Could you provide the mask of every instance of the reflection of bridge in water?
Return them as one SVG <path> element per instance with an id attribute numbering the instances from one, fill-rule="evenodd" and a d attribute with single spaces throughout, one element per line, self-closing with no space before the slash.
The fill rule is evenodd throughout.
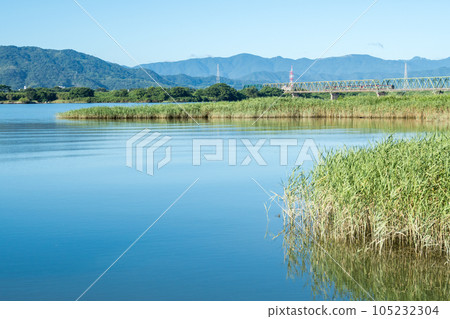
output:
<path id="1" fill-rule="evenodd" d="M 384 95 L 389 92 L 418 91 L 432 91 L 436 93 L 440 93 L 450 89 L 450 76 L 443 76 L 439 77 L 398 78 L 379 80 L 351 80 L 329 81 L 307 82 L 285 83 L 268 83 L 261 86 L 281 88 L 285 93 L 289 93 L 294 96 L 298 94 L 307 93 L 330 93 L 332 99 L 336 99 L 339 93 L 358 92 L 376 92 L 377 96 Z"/>

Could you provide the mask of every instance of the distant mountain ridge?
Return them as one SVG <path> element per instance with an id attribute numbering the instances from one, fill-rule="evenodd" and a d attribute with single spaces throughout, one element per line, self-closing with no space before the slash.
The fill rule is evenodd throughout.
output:
<path id="1" fill-rule="evenodd" d="M 154 86 L 158 85 L 141 69 L 128 67 L 105 61 L 99 58 L 73 50 L 53 50 L 34 47 L 0 46 L 0 83 L 10 86 L 14 89 L 19 89 L 25 87 L 53 87 L 57 86 L 72 87 L 82 87 L 114 89 L 127 89 Z M 160 84 L 167 87 L 178 86 L 187 86 L 197 88 L 208 87 L 216 82 L 216 77 L 192 77 L 185 75 L 161 76 L 150 70 L 146 71 Z M 222 82 L 233 86 L 241 87 L 245 84 L 240 81 L 221 78 Z"/>
<path id="2" fill-rule="evenodd" d="M 52 50 L 33 47 L 0 46 L 0 83 L 8 85 L 14 88 L 33 87 L 46 87 L 63 86 L 67 87 L 80 86 L 95 88 L 101 87 L 112 89 L 143 87 L 154 86 L 155 84 L 143 71 L 124 67 L 114 63 L 107 62 L 96 57 L 72 50 Z M 148 71 L 154 78 L 163 85 L 169 86 L 174 84 L 152 71 Z"/>
<path id="3" fill-rule="evenodd" d="M 5 84 L 15 89 L 26 87 L 48 87 L 63 86 L 68 87 L 81 86 L 93 88 L 126 89 L 146 87 L 158 85 L 147 74 L 137 67 L 132 68 L 105 61 L 93 56 L 72 50 L 55 50 L 32 47 L 0 46 L 0 84 Z M 270 82 L 288 82 L 290 66 L 294 65 L 294 80 L 314 61 L 306 58 L 294 60 L 280 57 L 265 58 L 249 54 L 240 54 L 227 58 L 212 58 L 192 59 L 174 62 L 162 62 L 143 65 L 154 79 L 164 86 L 186 86 L 196 88 L 203 88 L 216 83 L 216 75 L 217 63 L 220 67 L 221 81 L 238 89 L 246 85 Z M 341 57 L 327 58 L 319 61 L 302 77 L 301 81 L 336 80 L 350 79 L 403 77 L 404 60 L 385 60 L 367 55 L 348 55 Z M 416 57 L 408 61 L 408 76 L 433 76 L 450 75 L 450 58 L 439 60 L 430 60 Z"/>
<path id="4" fill-rule="evenodd" d="M 294 68 L 295 80 L 315 61 L 307 58 L 291 59 L 279 57 L 267 58 L 244 53 L 226 58 L 216 58 L 212 57 L 191 59 L 173 62 L 162 62 L 143 64 L 142 66 L 163 76 L 167 75 L 184 74 L 188 76 L 201 77 L 214 76 L 219 65 L 221 75 L 230 79 L 245 82 L 288 82 L 291 64 Z M 302 81 L 333 80 L 375 78 L 404 77 L 404 62 L 408 63 L 408 76 L 416 76 L 439 75 L 449 75 L 448 70 L 450 66 L 450 58 L 439 60 L 431 60 L 418 57 L 408 60 L 386 60 L 368 55 L 361 55 L 353 54 L 340 57 L 333 57 L 321 59 L 302 77 Z"/>

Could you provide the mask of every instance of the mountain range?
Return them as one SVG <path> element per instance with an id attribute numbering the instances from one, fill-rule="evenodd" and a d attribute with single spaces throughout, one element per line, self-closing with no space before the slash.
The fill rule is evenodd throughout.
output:
<path id="1" fill-rule="evenodd" d="M 149 76 L 164 86 L 187 86 L 197 88 L 206 87 L 216 83 L 217 64 L 219 65 L 221 81 L 240 89 L 247 84 L 258 84 L 268 82 L 288 82 L 290 67 L 294 67 L 294 80 L 315 61 L 305 58 L 295 60 L 280 57 L 266 58 L 249 54 L 241 54 L 225 58 L 199 58 L 173 62 L 161 62 L 141 65 L 147 70 L 148 75 L 139 67 L 132 68 L 109 62 L 93 56 L 72 50 L 55 50 L 32 47 L 0 46 L 0 83 L 10 86 L 14 89 L 28 87 L 81 86 L 95 88 L 117 89 L 147 87 L 157 85 Z M 345 56 L 325 58 L 317 61 L 300 80 L 305 81 L 330 80 L 404 77 L 404 62 L 408 67 L 408 76 L 429 76 L 450 75 L 450 58 L 439 60 L 433 60 L 417 57 L 410 60 L 386 60 L 367 55 L 349 55 Z"/>
<path id="2" fill-rule="evenodd" d="M 173 62 L 160 62 L 141 65 L 161 75 L 184 74 L 190 76 L 203 77 L 216 75 L 218 64 L 220 73 L 223 77 L 244 82 L 288 82 L 290 67 L 294 67 L 294 79 L 297 79 L 315 61 L 307 58 L 291 59 L 281 57 L 265 58 L 249 54 L 239 54 L 228 58 L 216 58 L 212 57 L 191 59 Z M 408 60 L 386 60 L 368 55 L 359 55 L 353 54 L 340 57 L 332 57 L 319 60 L 302 76 L 302 81 L 336 80 L 353 79 L 377 79 L 399 77 L 404 77 L 404 64 L 407 63 L 408 76 L 427 76 L 450 75 L 450 58 L 439 60 L 431 60 L 418 57 Z"/>
<path id="3" fill-rule="evenodd" d="M 104 87 L 110 89 L 114 89 L 151 86 L 154 82 L 141 70 L 129 68 L 105 61 L 96 57 L 72 50 L 51 50 L 32 47 L 0 46 L 0 84 L 5 84 L 10 86 L 15 89 L 25 87 L 48 87 L 63 86 L 67 87 L 78 86 L 89 87 L 93 88 Z M 163 85 L 169 86 L 174 84 L 150 70 L 148 72 L 159 82 Z"/>

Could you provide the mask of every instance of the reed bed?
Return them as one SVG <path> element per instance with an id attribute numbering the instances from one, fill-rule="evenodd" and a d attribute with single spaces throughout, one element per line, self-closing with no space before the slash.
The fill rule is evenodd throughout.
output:
<path id="1" fill-rule="evenodd" d="M 365 249 L 381 252 L 408 248 L 419 254 L 435 254 L 450 257 L 450 133 L 444 133 L 418 135 L 410 139 L 395 139 L 391 137 L 364 148 L 346 148 L 326 152 L 320 163 L 307 173 L 300 169 L 295 169 L 284 191 L 283 200 L 285 200 L 287 221 L 302 229 L 302 234 L 311 240 L 323 242 L 331 241 L 357 245 Z"/>
<path id="2" fill-rule="evenodd" d="M 175 104 L 162 104 L 147 106 L 126 107 L 122 106 L 106 107 L 92 107 L 69 111 L 58 114 L 58 118 L 71 119 L 105 119 L 109 120 L 158 119 L 179 119 L 202 118 L 207 119 L 222 118 L 351 118 L 421 119 L 432 120 L 450 120 L 450 94 L 432 95 L 421 95 L 389 95 L 378 98 L 374 96 L 351 96 L 333 101 L 320 99 L 282 97 L 284 98 L 260 98 L 250 99 L 234 102 L 196 103 L 179 105 Z"/>

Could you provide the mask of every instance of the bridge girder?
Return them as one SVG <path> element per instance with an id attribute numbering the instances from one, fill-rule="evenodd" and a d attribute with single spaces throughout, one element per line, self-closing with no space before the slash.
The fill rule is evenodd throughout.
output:
<path id="1" fill-rule="evenodd" d="M 380 80 L 371 79 L 361 80 L 322 81 L 310 82 L 297 82 L 291 85 L 290 83 L 271 83 L 263 84 L 263 86 L 275 87 L 291 93 L 315 93 L 338 92 L 368 92 L 391 91 L 439 91 L 450 90 L 450 76 L 446 76 L 442 77 L 430 77 L 404 78 L 396 78 Z"/>

